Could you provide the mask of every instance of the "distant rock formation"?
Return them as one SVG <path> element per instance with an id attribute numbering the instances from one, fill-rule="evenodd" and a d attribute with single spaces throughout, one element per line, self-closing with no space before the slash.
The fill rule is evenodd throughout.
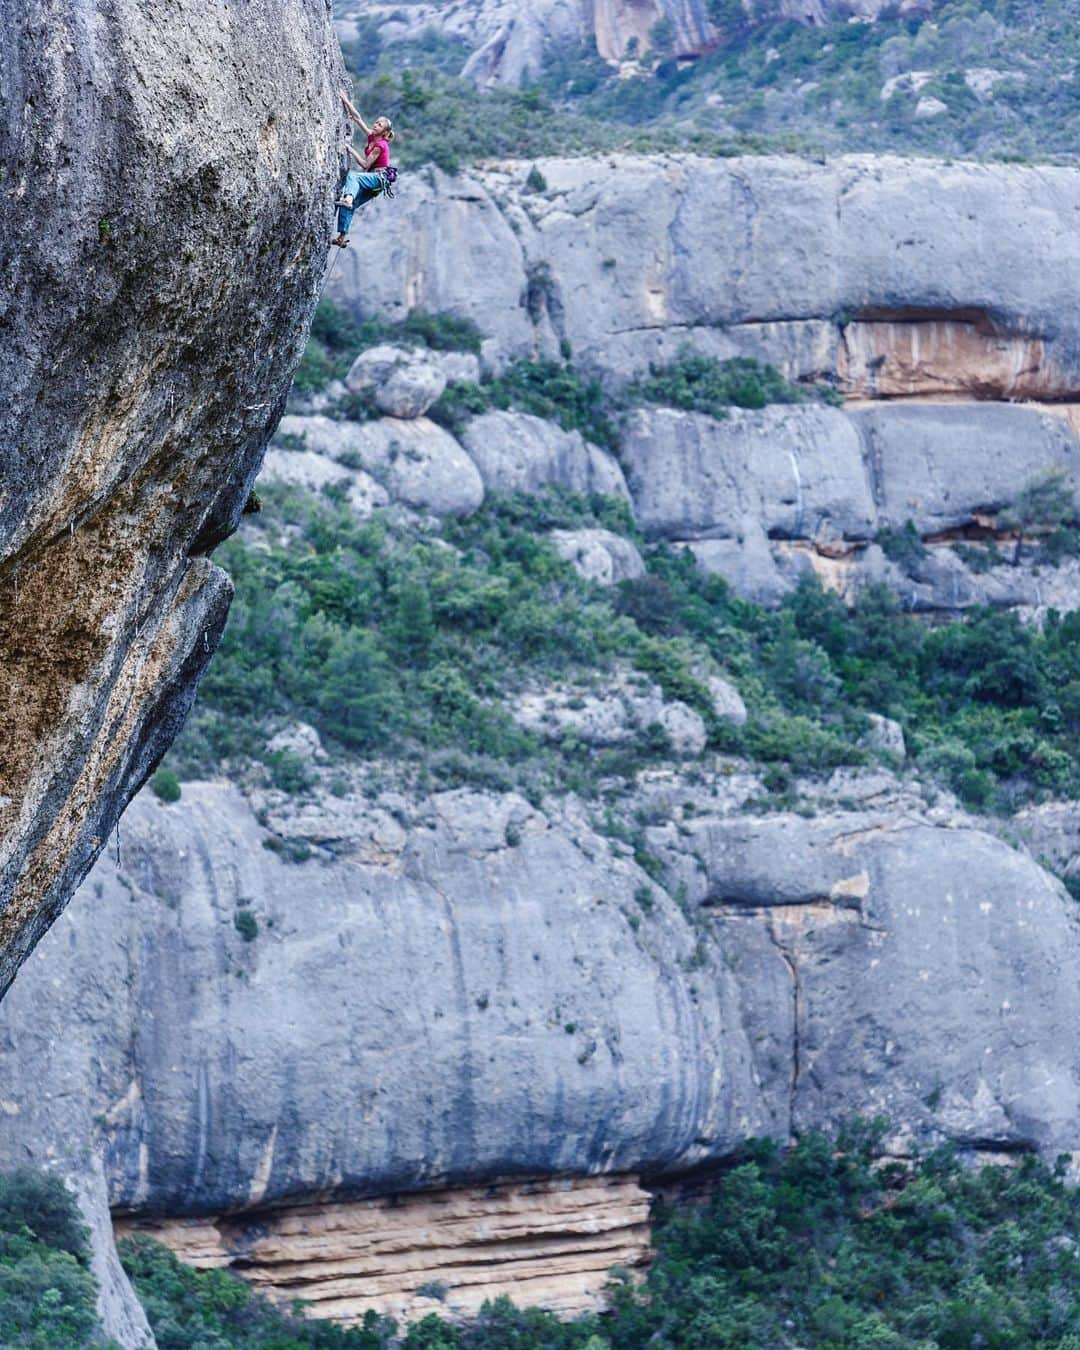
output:
<path id="1" fill-rule="evenodd" d="M 0 268 L 4 291 L 0 334 L 0 993 L 105 843 L 126 802 L 175 734 L 223 624 L 230 587 L 206 555 L 238 520 L 300 354 L 323 266 L 337 158 L 339 54 L 324 0 L 262 0 L 242 22 L 216 9 L 200 15 L 160 0 L 72 6 L 57 0 L 28 0 L 0 11 Z"/>
<path id="2" fill-rule="evenodd" d="M 815 26 L 844 16 L 873 20 L 889 6 L 909 14 L 932 12 L 936 0 L 931 0 L 852 0 L 728 0 L 719 4 L 703 0 L 472 0 L 450 6 L 422 3 L 403 8 L 384 2 L 343 8 L 339 26 L 344 41 L 354 34 L 356 13 L 377 21 L 385 43 L 414 39 L 431 30 L 464 40 L 472 50 L 461 72 L 481 86 L 519 86 L 529 77 L 538 76 L 553 49 L 593 44 L 601 58 L 615 64 L 647 54 L 661 39 L 665 53 L 682 59 L 698 57 L 751 24 L 786 19 Z"/>

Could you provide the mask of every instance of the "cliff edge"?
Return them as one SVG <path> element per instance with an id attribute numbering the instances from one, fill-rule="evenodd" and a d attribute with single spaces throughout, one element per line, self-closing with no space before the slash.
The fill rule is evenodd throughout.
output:
<path id="1" fill-rule="evenodd" d="M 0 727 L 0 993 L 99 852 L 128 800 L 173 738 L 221 630 L 230 586 L 206 555 L 239 518 L 302 348 L 323 269 L 336 158 L 338 51 L 326 0 L 259 0 L 242 11 L 159 0 L 29 0 L 0 13 L 0 277 Z"/>

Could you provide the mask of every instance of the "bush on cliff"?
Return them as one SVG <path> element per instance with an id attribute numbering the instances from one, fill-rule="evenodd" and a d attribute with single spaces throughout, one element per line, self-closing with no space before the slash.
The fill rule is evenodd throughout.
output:
<path id="1" fill-rule="evenodd" d="M 329 1322 L 286 1313 L 256 1293 L 242 1281 L 220 1270 L 199 1272 L 180 1263 L 166 1248 L 144 1237 L 125 1239 L 118 1245 L 122 1261 L 149 1319 L 159 1350 L 384 1350 L 392 1344 L 393 1324 L 369 1314 L 362 1328 L 344 1329 Z"/>
<path id="2" fill-rule="evenodd" d="M 686 347 L 671 364 L 651 366 L 649 377 L 630 386 L 626 392 L 627 401 L 652 403 L 707 414 L 719 418 L 725 417 L 729 408 L 759 409 L 771 404 L 801 403 L 816 398 L 832 403 L 838 400 L 834 391 L 823 386 L 804 387 L 787 381 L 775 368 L 751 358 L 734 358 L 722 361 L 700 355 Z"/>
<path id="3" fill-rule="evenodd" d="M 96 1315 L 97 1285 L 89 1269 L 88 1235 L 75 1200 L 58 1177 L 26 1169 L 0 1177 L 0 1343 L 6 1348 L 26 1347 L 41 1350 L 71 1350 L 75 1347 L 106 1346 Z"/>

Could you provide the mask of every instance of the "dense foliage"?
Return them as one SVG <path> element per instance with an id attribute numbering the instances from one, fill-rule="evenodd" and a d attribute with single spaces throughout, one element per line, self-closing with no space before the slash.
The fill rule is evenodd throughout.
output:
<path id="1" fill-rule="evenodd" d="M 123 1240 L 120 1245 L 121 1259 L 150 1321 L 159 1350 L 382 1350 L 390 1344 L 390 1325 L 372 1315 L 364 1328 L 346 1330 L 331 1323 L 284 1312 L 253 1292 L 246 1283 L 221 1271 L 197 1272 L 179 1262 L 165 1247 L 142 1237 Z"/>
<path id="2" fill-rule="evenodd" d="M 660 547 L 647 553 L 648 574 L 609 593 L 583 580 L 545 538 L 549 529 L 601 526 L 634 536 L 625 504 L 564 494 L 491 501 L 475 516 L 428 535 L 378 519 L 359 525 L 343 501 L 269 488 L 264 511 L 218 553 L 238 589 L 224 639 L 170 762 L 182 775 L 211 771 L 225 758 L 261 755 L 270 729 L 295 716 L 312 723 L 331 744 L 364 755 L 394 752 L 440 777 L 537 792 L 552 788 L 592 792 L 600 781 L 665 756 L 668 747 L 658 735 L 617 751 L 595 751 L 571 737 L 548 746 L 513 723 L 507 704 L 518 689 L 559 679 L 596 687 L 620 661 L 703 713 L 714 749 L 745 754 L 774 767 L 769 782 L 782 794 L 791 774 L 866 762 L 867 713 L 890 715 L 902 723 L 919 766 L 978 807 L 1006 809 L 1040 796 L 1071 796 L 1080 789 L 1080 616 L 1049 616 L 1042 629 L 989 609 L 934 628 L 903 612 L 888 590 L 868 589 L 851 610 L 807 578 L 776 612 L 739 600 L 721 578 L 701 574 L 689 556 Z M 715 719 L 699 673 L 711 663 L 736 680 L 752 716 L 741 730 Z M 279 756 L 271 766 L 279 786 L 298 791 L 306 785 Z"/>
<path id="3" fill-rule="evenodd" d="M 452 430 L 469 416 L 494 408 L 512 409 L 554 421 L 567 430 L 577 430 L 595 444 L 613 448 L 618 440 L 612 414 L 616 410 L 596 379 L 582 376 L 569 364 L 521 359 L 511 364 L 506 371 L 479 384 L 459 382 L 450 384 L 429 415 Z"/>
<path id="4" fill-rule="evenodd" d="M 89 1268 L 88 1236 L 74 1199 L 57 1177 L 25 1169 L 0 1177 L 0 1344 L 11 1350 L 71 1350 L 75 1347 L 106 1346 L 99 1331 L 96 1310 L 97 1287 Z"/>
<path id="5" fill-rule="evenodd" d="M 476 1321 L 459 1327 L 431 1315 L 406 1332 L 402 1350 L 674 1350 L 771 1350 L 799 1346 L 825 1350 L 1017 1350 L 1036 1345 L 1065 1350 L 1080 1349 L 1080 1198 L 1059 1173 L 1028 1157 L 1014 1168 L 968 1169 L 943 1150 L 909 1166 L 875 1161 L 876 1128 L 858 1125 L 834 1141 L 812 1134 L 784 1154 L 768 1143 L 750 1143 L 736 1166 L 719 1178 L 711 1201 L 658 1215 L 655 1263 L 640 1291 L 616 1273 L 610 1314 L 562 1323 L 544 1312 L 515 1310 L 506 1300 L 488 1306 Z M 124 1256 L 163 1350 L 221 1347 L 350 1350 L 376 1350 L 390 1343 L 391 1324 L 370 1316 L 366 1328 L 347 1333 L 277 1315 L 240 1283 L 219 1271 L 197 1276 L 151 1243 L 127 1246 Z"/>
<path id="6" fill-rule="evenodd" d="M 891 150 L 1018 159 L 1073 158 L 1080 133 L 1080 93 L 1073 77 L 1080 46 L 1077 0 L 944 0 L 931 14 L 887 12 L 874 24 L 839 20 L 820 27 L 778 21 L 750 24 L 737 0 L 710 0 L 709 10 L 723 32 L 717 49 L 694 60 L 679 59 L 670 28 L 656 27 L 649 53 L 626 52 L 638 64 L 619 74 L 590 47 L 552 49 L 525 89 L 480 92 L 457 76 L 469 54 L 464 44 L 429 32 L 420 41 L 383 48 L 376 21 L 367 20 L 359 40 L 345 48 L 363 108 L 395 114 L 402 132 L 397 157 L 409 169 L 431 161 L 449 170 L 475 160 L 675 148 L 725 154 L 780 148 L 811 150 Z M 945 109 L 927 117 L 930 99 Z"/>
<path id="7" fill-rule="evenodd" d="M 721 361 L 698 354 L 686 347 L 675 361 L 667 365 L 652 365 L 649 376 L 629 386 L 624 396 L 628 402 L 645 402 L 708 414 L 716 418 L 726 417 L 728 408 L 761 409 L 768 405 L 801 403 L 816 398 L 833 404 L 841 402 L 835 391 L 825 386 L 800 386 L 787 380 L 771 366 L 750 358 L 734 358 Z"/>

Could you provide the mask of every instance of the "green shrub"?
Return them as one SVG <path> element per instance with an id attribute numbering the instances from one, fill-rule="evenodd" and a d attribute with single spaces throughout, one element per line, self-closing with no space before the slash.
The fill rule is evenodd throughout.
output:
<path id="1" fill-rule="evenodd" d="M 234 925 L 241 938 L 246 942 L 254 941 L 258 934 L 258 923 L 253 911 L 247 908 L 239 908 L 234 915 Z"/>
<path id="2" fill-rule="evenodd" d="M 628 401 L 651 403 L 708 414 L 717 418 L 725 418 L 729 408 L 759 409 L 774 403 L 798 403 L 817 398 L 834 401 L 835 397 L 831 390 L 813 387 L 807 388 L 791 384 L 772 367 L 750 358 L 734 358 L 723 361 L 699 355 L 690 348 L 684 348 L 675 362 L 665 366 L 653 365 L 649 377 L 629 386 L 625 394 Z"/>
<path id="3" fill-rule="evenodd" d="M 295 751 L 282 750 L 269 754 L 266 758 L 274 787 L 289 794 L 301 793 L 309 790 L 318 779 L 306 760 Z"/>
<path id="4" fill-rule="evenodd" d="M 221 1270 L 198 1272 L 181 1264 L 166 1248 L 145 1237 L 125 1238 L 119 1245 L 122 1263 L 146 1312 L 160 1350 L 384 1350 L 390 1350 L 394 1328 L 393 1322 L 368 1313 L 361 1327 L 344 1329 L 327 1322 L 281 1311 L 239 1279 Z"/>
<path id="5" fill-rule="evenodd" d="M 886 557 L 906 571 L 910 571 L 927 556 L 928 551 L 919 532 L 910 518 L 900 529 L 888 526 L 878 531 L 874 540 L 882 549 Z"/>
<path id="6" fill-rule="evenodd" d="M 150 788 L 160 800 L 166 803 L 174 803 L 180 799 L 182 794 L 181 784 L 177 774 L 170 768 L 164 767 L 157 770 L 150 780 Z"/>
<path id="7" fill-rule="evenodd" d="M 499 783 L 539 797 L 551 790 L 593 791 L 606 774 L 626 776 L 669 750 L 658 728 L 627 749 L 594 751 L 571 739 L 552 747 L 514 725 L 508 708 L 516 689 L 565 678 L 593 680 L 626 663 L 704 716 L 711 747 L 805 774 L 868 762 L 865 713 L 883 713 L 904 723 L 915 763 L 980 809 L 1010 810 L 1025 802 L 1080 792 L 1080 616 L 1049 615 L 1042 629 L 1000 612 L 976 611 L 963 620 L 931 627 L 901 611 L 895 596 L 881 586 L 861 591 L 852 610 L 807 577 L 775 612 L 739 600 L 721 579 L 701 572 L 690 555 L 661 547 L 647 552 L 647 576 L 605 592 L 582 580 L 545 537 L 550 530 L 599 526 L 633 536 L 626 502 L 564 492 L 489 500 L 470 519 L 446 521 L 438 538 L 376 520 L 360 525 L 345 505 L 279 487 L 267 489 L 265 510 L 219 550 L 237 588 L 228 626 L 170 762 L 182 773 L 212 773 L 223 759 L 263 759 L 268 735 L 286 720 L 307 720 L 337 751 L 396 755 L 437 765 L 445 781 Z M 701 672 L 719 667 L 736 679 L 751 714 L 741 729 L 716 720 Z M 275 783 L 286 791 L 304 791 L 310 771 L 287 755 L 269 762 Z"/>
<path id="8" fill-rule="evenodd" d="M 89 1236 L 75 1200 L 57 1176 L 26 1169 L 0 1176 L 0 1343 L 7 1347 L 35 1350 L 71 1350 L 75 1347 L 106 1346 L 96 1314 L 97 1287 L 89 1268 Z"/>

